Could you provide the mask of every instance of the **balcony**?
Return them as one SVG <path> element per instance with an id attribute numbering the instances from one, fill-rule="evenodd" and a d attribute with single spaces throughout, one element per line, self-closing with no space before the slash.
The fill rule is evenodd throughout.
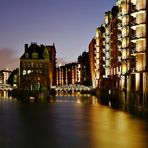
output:
<path id="1" fill-rule="evenodd" d="M 140 72 L 138 73 L 142 72 L 145 72 L 146 71 L 146 67 L 142 66 L 137 67 L 135 68 L 135 72 Z"/>
<path id="2" fill-rule="evenodd" d="M 136 42 L 141 40 L 145 40 L 146 36 L 146 34 L 142 33 L 143 34 L 135 35 L 131 36 L 131 40 L 133 43 L 137 43 Z"/>
<path id="3" fill-rule="evenodd" d="M 131 13 L 131 17 L 132 15 L 135 19 L 137 15 L 137 14 L 142 13 L 146 13 L 146 10 L 144 9 L 140 9 L 142 10 L 136 10 L 136 11 Z"/>
<path id="4" fill-rule="evenodd" d="M 146 50 L 142 49 L 144 50 L 138 50 L 137 48 L 136 53 L 137 54 L 145 54 L 146 52 Z"/>
<path id="5" fill-rule="evenodd" d="M 136 30 L 137 27 L 145 27 L 146 22 L 143 18 L 143 20 L 136 21 L 136 19 L 132 21 L 131 24 L 131 28 L 134 30 Z"/>
<path id="6" fill-rule="evenodd" d="M 138 11 L 136 7 L 136 5 L 132 5 L 131 8 L 131 13 L 137 12 Z"/>

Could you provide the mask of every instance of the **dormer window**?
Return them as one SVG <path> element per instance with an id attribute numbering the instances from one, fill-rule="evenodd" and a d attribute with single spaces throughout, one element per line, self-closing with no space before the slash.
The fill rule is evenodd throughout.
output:
<path id="1" fill-rule="evenodd" d="M 49 53 L 46 47 L 45 47 L 43 55 L 45 59 L 49 59 Z"/>
<path id="2" fill-rule="evenodd" d="M 35 59 L 39 58 L 38 57 L 38 53 L 34 52 L 32 54 L 32 58 Z"/>
<path id="3" fill-rule="evenodd" d="M 25 53 L 25 58 L 29 58 L 29 53 Z"/>

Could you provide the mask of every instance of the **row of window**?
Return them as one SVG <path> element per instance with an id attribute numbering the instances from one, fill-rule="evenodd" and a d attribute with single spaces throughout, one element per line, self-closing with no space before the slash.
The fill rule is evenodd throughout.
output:
<path id="1" fill-rule="evenodd" d="M 33 72 L 34 72 L 33 70 L 23 70 L 23 74 L 22 72 L 23 75 L 29 74 Z M 34 70 L 36 71 L 35 72 L 40 73 L 44 73 L 43 72 L 42 70 Z"/>
<path id="2" fill-rule="evenodd" d="M 21 63 L 22 67 L 37 67 L 41 68 L 45 65 L 43 63 L 33 62 L 23 62 Z"/>

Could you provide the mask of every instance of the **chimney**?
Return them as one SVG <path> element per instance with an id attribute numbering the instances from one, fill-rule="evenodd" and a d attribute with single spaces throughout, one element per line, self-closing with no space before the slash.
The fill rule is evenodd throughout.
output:
<path id="1" fill-rule="evenodd" d="M 27 52 L 28 46 L 28 44 L 25 44 L 25 52 Z"/>

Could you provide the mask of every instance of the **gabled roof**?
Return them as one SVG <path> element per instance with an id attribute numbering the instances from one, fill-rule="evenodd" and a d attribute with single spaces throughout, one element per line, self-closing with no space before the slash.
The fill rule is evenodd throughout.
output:
<path id="1" fill-rule="evenodd" d="M 46 47 L 50 47 L 52 46 L 48 46 L 40 45 L 40 46 L 35 43 L 31 43 L 31 45 L 29 47 L 25 48 L 25 52 L 24 53 L 20 58 L 21 59 L 34 59 L 33 55 L 37 55 L 37 58 L 35 59 L 44 59 L 48 57 L 49 57 L 49 55 L 47 56 L 46 57 L 45 52 L 46 54 L 48 53 L 44 50 L 47 50 L 48 51 Z"/>

